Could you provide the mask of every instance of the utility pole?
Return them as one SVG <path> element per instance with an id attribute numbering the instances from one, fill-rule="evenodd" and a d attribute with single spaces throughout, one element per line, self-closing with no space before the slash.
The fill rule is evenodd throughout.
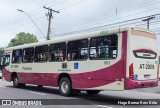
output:
<path id="1" fill-rule="evenodd" d="M 147 21 L 147 29 L 149 29 L 149 21 L 154 18 L 155 18 L 154 14 L 153 16 L 149 16 L 146 18 L 141 20 L 143 21 Z"/>
<path id="2" fill-rule="evenodd" d="M 59 11 L 56 11 L 51 8 L 48 7 L 48 8 L 44 6 L 43 8 L 44 8 L 48 10 L 48 14 L 47 15 L 49 18 L 48 29 L 47 36 L 47 40 L 50 40 L 50 35 L 51 27 L 50 29 L 51 23 L 51 19 L 53 18 L 52 13 L 53 12 L 59 13 Z"/>

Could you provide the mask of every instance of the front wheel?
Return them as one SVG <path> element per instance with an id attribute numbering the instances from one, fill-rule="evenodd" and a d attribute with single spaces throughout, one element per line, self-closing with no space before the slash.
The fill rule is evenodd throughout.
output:
<path id="1" fill-rule="evenodd" d="M 16 88 L 20 87 L 20 83 L 18 83 L 18 77 L 16 76 L 14 76 L 13 81 L 13 86 Z"/>
<path id="2" fill-rule="evenodd" d="M 70 96 L 72 93 L 72 88 L 71 81 L 68 79 L 70 78 L 64 77 L 60 80 L 59 85 L 59 90 L 61 95 L 66 96 Z"/>
<path id="3" fill-rule="evenodd" d="M 98 94 L 100 91 L 101 90 L 87 90 L 86 92 L 90 95 Z"/>

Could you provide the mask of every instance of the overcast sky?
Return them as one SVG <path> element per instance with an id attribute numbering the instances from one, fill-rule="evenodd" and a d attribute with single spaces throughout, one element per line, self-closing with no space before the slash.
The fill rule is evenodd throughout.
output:
<path id="1" fill-rule="evenodd" d="M 46 34 L 47 36 L 48 21 L 47 16 L 46 18 L 45 13 L 49 12 L 47 10 L 43 8 L 43 6 L 50 7 L 55 10 L 59 10 L 60 13 L 53 13 L 53 17 L 51 27 L 51 39 L 53 39 L 53 37 L 58 36 L 61 34 L 67 33 L 80 30 L 99 26 L 131 19 L 145 16 L 155 14 L 159 14 L 160 6 L 160 0 L 0 0 L 0 16 L 1 14 L 0 21 L 0 46 L 4 47 L 8 45 L 9 41 L 13 38 L 20 32 L 25 32 L 30 33 L 36 35 L 39 40 L 41 41 L 45 40 Z M 160 33 L 160 29 L 159 25 L 160 21 L 160 16 L 156 16 L 156 18 L 155 19 L 151 21 L 150 29 L 154 31 L 156 34 Z M 29 17 L 24 13 L 17 11 L 17 9 L 21 9 L 26 12 L 27 12 L 37 25 L 40 29 L 42 32 L 41 34 Z M 146 27 L 146 22 L 142 22 L 141 20 L 134 22 L 133 22 L 129 24 L 136 25 L 147 28 Z M 160 40 L 158 37 L 158 46 L 160 46 Z M 117 8 L 117 13 L 116 10 L 116 6 Z"/>

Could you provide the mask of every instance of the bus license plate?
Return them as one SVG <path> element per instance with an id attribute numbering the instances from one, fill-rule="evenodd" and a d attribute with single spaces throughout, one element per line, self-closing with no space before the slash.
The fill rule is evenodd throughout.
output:
<path id="1" fill-rule="evenodd" d="M 144 75 L 144 78 L 150 78 L 151 75 Z"/>

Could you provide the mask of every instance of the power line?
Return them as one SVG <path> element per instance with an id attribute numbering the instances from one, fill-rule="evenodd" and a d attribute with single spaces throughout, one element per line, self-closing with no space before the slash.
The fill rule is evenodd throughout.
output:
<path id="1" fill-rule="evenodd" d="M 117 15 L 114 15 L 114 12 L 113 11 L 115 11 L 115 9 L 110 9 L 106 11 L 100 12 L 100 13 L 98 12 L 98 13 L 95 13 L 92 15 L 89 16 L 89 18 L 88 17 L 80 18 L 79 20 L 82 20 L 85 19 L 85 20 L 91 21 L 92 19 L 95 19 L 95 17 L 92 16 L 100 17 L 100 16 L 103 16 L 103 17 L 106 16 L 106 13 L 107 13 L 107 15 L 109 15 L 109 17 L 107 16 L 107 18 L 109 18 Z M 125 6 L 125 9 L 124 8 L 122 12 L 120 12 L 122 14 L 122 13 L 126 13 L 126 12 L 132 11 L 132 10 L 139 9 L 139 8 L 134 8 L 132 7 L 132 8 L 131 7 L 127 7 Z M 150 4 L 146 5 L 142 7 L 145 7 L 149 5 L 157 3 L 157 2 L 152 2 L 152 3 L 147 2 Z M 133 7 L 137 7 L 137 5 Z M 159 0 L 158 2 L 160 2 Z M 112 14 L 110 14 L 111 12 Z M 146 4 L 146 1 L 145 4 Z M 127 10 L 127 11 L 124 11 Z M 70 15 L 67 15 L 70 16 Z M 73 19 L 73 16 L 72 19 Z M 121 7 L 120 7 L 121 8 Z M 132 8 L 133 8 L 133 9 Z M 66 15 L 66 14 L 65 14 Z M 113 15 L 112 15 L 113 14 Z"/>
<path id="2" fill-rule="evenodd" d="M 67 0 L 65 0 L 65 1 L 66 1 Z M 52 2 L 53 2 L 53 1 L 52 0 Z M 63 1 L 62 0 L 62 2 L 63 2 Z M 145 1 L 145 3 L 146 3 L 146 2 Z"/>
<path id="3" fill-rule="evenodd" d="M 25 17 L 25 15 L 18 17 L 18 18 L 16 18 L 6 23 L 1 25 L 0 26 L 10 25 L 14 23 L 16 24 L 17 22 L 23 21 L 24 19 L 23 17 Z M 40 8 L 42 8 L 44 5 L 42 5 L 35 9 L 27 13 L 31 13 L 30 15 L 31 15 L 33 16 L 45 10 L 45 9 L 40 9 Z M 58 5 L 68 0 L 63 0 L 64 1 L 59 2 L 51 6 L 55 6 L 55 5 Z M 45 4 L 46 5 L 54 2 L 59 0 L 54 0 L 50 2 Z M 32 13 L 35 12 L 35 11 L 40 9 L 41 10 L 35 13 Z M 21 19 L 20 19 L 21 18 Z M 19 20 L 20 19 L 20 20 Z"/>
<path id="4" fill-rule="evenodd" d="M 58 10 L 63 10 L 74 6 L 80 4 L 80 3 L 85 1 L 87 0 L 82 0 L 80 1 L 75 3 L 66 7 L 60 9 Z"/>
<path id="5" fill-rule="evenodd" d="M 134 13 L 135 14 L 127 15 L 127 16 L 124 16 L 120 18 L 125 18 L 131 16 L 147 12 L 149 11 L 152 11 L 152 10 L 159 9 L 159 7 L 154 9 L 151 9 L 146 11 L 143 11 L 143 12 Z M 96 25 L 95 25 L 95 22 L 94 22 L 94 25 L 90 25 L 90 26 L 96 26 L 97 24 L 101 24 L 102 22 L 99 21 L 103 21 L 104 22 L 103 20 L 105 19 L 102 20 L 98 20 L 98 23 L 96 23 Z M 105 21 L 107 23 L 107 22 L 112 22 L 112 21 L 115 21 L 118 20 L 118 18 L 116 18 L 112 20 L 109 20 L 109 21 Z M 76 24 L 76 25 L 79 25 L 82 26 L 82 24 Z M 88 24 L 87 22 L 84 23 L 86 25 L 86 23 Z M 76 26 L 77 28 L 78 26 Z M 63 21 L 65 21 L 63 20 Z M 73 21 L 72 21 L 73 22 Z M 63 25 L 64 26 L 64 25 Z M 58 27 L 58 26 L 57 27 Z M 61 27 L 61 26 L 60 26 Z M 63 27 L 64 28 L 64 27 Z M 74 28 L 75 28 L 75 27 Z"/>
<path id="6" fill-rule="evenodd" d="M 106 11 L 106 10 L 101 12 L 99 10 L 98 13 L 96 13 L 94 12 L 95 13 L 89 16 L 89 17 L 93 17 L 93 16 L 99 16 L 99 14 L 105 13 L 103 15 L 107 13 L 108 14 L 108 13 L 115 13 L 113 11 L 115 11 L 115 9 L 112 8 Z M 127 10 L 130 9 L 131 7 L 128 6 L 133 6 L 129 4 L 127 5 L 127 7 L 123 5 L 122 4 L 120 8 L 122 7 L 122 8 L 125 7 L 125 9 L 123 9 L 124 11 L 126 8 Z M 75 16 L 72 16 L 67 14 L 64 14 L 62 13 L 62 15 L 65 15 L 65 18 L 66 16 L 70 16 L 73 19 L 73 18 L 76 18 L 77 19 Z M 84 18 L 78 18 L 79 20 L 82 20 L 82 19 L 88 19 L 88 17 L 84 17 Z M 137 7 L 137 5 L 138 3 L 136 2 L 136 4 L 134 3 L 134 5 L 133 5 L 134 7 Z M 145 5 L 147 0 L 142 0 L 145 1 Z M 141 3 L 140 1 L 139 3 Z M 152 1 L 152 0 L 151 0 Z M 149 2 L 148 2 L 149 3 Z M 132 3 L 133 4 L 133 3 Z M 144 4 L 144 3 L 143 3 Z M 135 5 L 135 6 L 134 5 Z"/>
<path id="7" fill-rule="evenodd" d="M 31 20 L 37 28 L 39 31 L 44 37 L 45 39 L 45 35 L 43 33 L 34 21 L 27 12 L 26 12 L 22 10 L 18 9 L 17 10 L 26 14 Z"/>
<path id="8" fill-rule="evenodd" d="M 66 6 L 69 8 L 71 6 Z M 111 21 L 110 19 L 109 21 Z M 71 22 L 70 21 L 70 23 L 71 23 Z M 94 21 L 94 23 L 95 23 L 95 22 Z"/>
<path id="9" fill-rule="evenodd" d="M 99 29 L 100 28 L 104 28 L 105 26 L 105 28 L 110 26 L 115 25 L 121 24 L 133 21 L 138 20 L 145 18 L 148 18 L 149 16 L 144 16 L 146 17 L 141 17 L 128 20 L 126 20 L 119 22 L 109 24 L 95 27 L 90 28 L 77 31 L 70 32 L 68 33 L 58 34 L 57 36 L 63 35 L 67 35 L 77 33 L 83 32 L 91 30 Z M 160 15 L 160 14 L 156 14 L 152 15 L 149 15 L 151 16 L 155 16 Z"/>

